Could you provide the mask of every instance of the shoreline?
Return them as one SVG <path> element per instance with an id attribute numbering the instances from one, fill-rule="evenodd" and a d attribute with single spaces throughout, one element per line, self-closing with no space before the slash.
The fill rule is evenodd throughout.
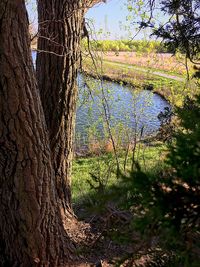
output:
<path id="1" fill-rule="evenodd" d="M 130 86 L 134 88 L 142 88 L 140 89 L 151 91 L 153 93 L 158 95 L 163 99 L 170 104 L 171 104 L 169 98 L 169 97 L 162 92 L 158 90 L 154 89 L 152 84 L 145 83 L 141 85 L 137 85 L 130 81 L 128 81 L 119 77 L 112 78 L 111 76 L 105 74 L 101 75 L 98 75 L 87 71 L 85 70 L 82 72 L 88 76 L 92 77 L 92 78 L 100 80 L 100 78 L 105 81 L 107 81 L 119 84 L 123 84 L 125 86 Z"/>
<path id="2" fill-rule="evenodd" d="M 124 63 L 124 66 L 120 65 L 113 65 L 117 62 L 111 61 L 107 62 L 102 60 L 103 67 L 102 68 L 103 70 L 97 71 L 102 74 L 95 73 L 95 70 L 90 68 L 93 64 L 90 59 L 86 59 L 83 63 L 83 72 L 87 75 L 96 79 L 101 79 L 107 81 L 125 85 L 126 86 L 130 86 L 134 88 L 140 88 L 146 90 L 152 91 L 153 93 L 158 95 L 170 104 L 173 105 L 175 104 L 180 105 L 180 97 L 177 92 L 172 96 L 171 88 L 178 88 L 184 86 L 184 81 L 177 81 L 170 78 L 162 77 L 156 75 L 148 72 L 144 72 L 137 70 L 128 68 Z M 37 51 L 37 45 L 31 45 L 31 51 Z"/>
<path id="3" fill-rule="evenodd" d="M 84 58 L 83 65 L 83 72 L 87 75 L 97 79 L 101 79 L 118 83 L 134 87 L 132 88 L 137 88 L 149 90 L 158 95 L 168 102 L 170 104 L 176 106 L 181 106 L 183 102 L 183 96 L 182 92 L 184 85 L 184 81 L 178 81 L 169 77 L 163 77 L 153 74 L 150 72 L 144 72 L 137 70 L 133 68 L 128 68 L 122 65 L 116 65 L 115 62 L 111 62 L 101 61 L 97 61 L 95 67 L 91 59 Z"/>
<path id="4" fill-rule="evenodd" d="M 106 155 L 110 153 L 114 155 L 114 149 L 110 141 L 105 139 L 104 145 L 102 146 L 96 146 L 95 149 L 90 147 L 90 144 L 84 145 L 81 147 L 76 147 L 75 145 L 74 152 L 74 159 L 82 158 L 97 157 L 100 155 Z M 151 146 L 156 146 L 156 143 L 162 143 L 161 139 L 158 137 L 159 131 L 158 129 L 157 131 L 140 139 L 140 138 L 136 140 L 136 144 L 142 144 L 148 146 L 151 142 Z M 121 145 L 119 149 L 122 151 L 124 151 L 127 149 L 127 145 L 125 144 L 123 145 Z M 111 145 L 107 147 L 106 144 L 110 144 Z"/>

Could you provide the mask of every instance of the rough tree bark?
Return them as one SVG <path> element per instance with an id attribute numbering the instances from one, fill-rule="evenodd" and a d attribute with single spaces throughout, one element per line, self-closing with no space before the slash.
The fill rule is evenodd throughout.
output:
<path id="1" fill-rule="evenodd" d="M 73 147 L 73 137 L 75 116 L 77 92 L 77 74 L 80 57 L 80 45 L 82 24 L 84 11 L 81 7 L 79 1 L 67 1 L 59 0 L 55 1 L 49 0 L 38 0 L 39 29 L 38 48 L 39 51 L 36 62 L 37 78 L 39 87 L 47 125 L 49 132 L 51 152 L 52 152 L 52 162 L 56 175 L 56 180 L 58 193 L 64 207 L 69 209 L 71 204 L 70 182 Z"/>
<path id="2" fill-rule="evenodd" d="M 63 45 L 64 51 L 67 55 L 60 57 L 60 46 L 55 51 L 59 56 L 49 58 L 50 62 L 40 60 L 45 72 L 40 67 L 41 75 L 46 75 L 47 80 L 58 74 L 57 79 L 51 81 L 57 84 L 50 94 L 55 95 L 55 101 L 48 101 L 51 114 L 55 121 L 48 115 L 47 106 L 43 103 L 46 115 L 44 114 L 31 58 L 30 41 L 28 30 L 28 20 L 24 0 L 0 0 L 0 7 L 0 130 L 0 266 L 16 266 L 27 267 L 38 266 L 42 267 L 73 266 L 69 263 L 74 255 L 73 251 L 74 247 L 66 231 L 74 221 L 65 217 L 60 207 L 60 199 L 64 198 L 62 191 L 58 192 L 58 184 L 62 187 L 62 180 L 58 182 L 56 187 L 55 178 L 59 172 L 68 174 L 69 163 L 60 167 L 63 163 L 65 153 L 70 154 L 67 149 L 71 147 L 76 94 L 77 94 L 76 83 L 80 37 L 79 33 L 81 26 L 83 9 L 76 10 L 81 1 L 66 1 L 67 10 L 61 5 L 59 0 L 55 0 L 49 11 L 55 15 L 63 12 L 66 16 L 64 22 L 65 31 L 59 23 L 54 21 L 48 25 L 50 33 L 52 28 L 58 31 L 58 35 L 67 35 Z M 69 208 L 68 202 L 70 202 L 68 182 L 64 181 L 64 186 L 67 185 L 65 202 L 65 206 Z M 41 39 L 41 46 L 46 49 L 50 44 L 43 44 Z M 42 0 L 51 6 L 52 0 Z M 68 122 L 66 129 L 65 118 Z M 46 122 L 50 121 L 47 128 Z M 55 10 L 59 7 L 59 13 Z M 67 137 L 67 145 L 64 144 Z M 64 148 L 61 148 L 63 140 Z M 71 157 L 67 155 L 67 161 Z M 52 18 L 60 19 L 53 16 Z M 43 55 L 51 55 L 47 53 Z"/>
<path id="3" fill-rule="evenodd" d="M 83 32 L 83 20 L 85 12 L 93 5 L 103 0 L 55 0 L 38 0 L 39 35 L 38 40 L 38 53 L 36 63 L 36 73 L 46 120 L 49 132 L 50 140 L 50 144 L 52 155 L 52 162 L 56 175 L 57 190 L 64 209 L 69 211 L 71 208 L 71 192 L 70 188 L 71 182 L 71 172 L 73 152 L 73 140 L 75 124 L 75 117 L 77 94 L 77 73 L 79 68 L 80 58 L 80 44 Z"/>
<path id="4" fill-rule="evenodd" d="M 35 76 L 31 56 L 30 46 L 28 31 L 28 23 L 24 0 L 1 0 L 0 5 L 0 116 L 0 266 L 20 266 L 24 267 L 39 266 L 60 266 L 62 260 L 66 257 L 70 259 L 71 244 L 68 237 L 63 228 L 61 215 L 57 204 L 58 200 L 54 182 L 55 178 L 54 171 L 52 167 L 48 135 L 38 89 L 36 85 Z"/>

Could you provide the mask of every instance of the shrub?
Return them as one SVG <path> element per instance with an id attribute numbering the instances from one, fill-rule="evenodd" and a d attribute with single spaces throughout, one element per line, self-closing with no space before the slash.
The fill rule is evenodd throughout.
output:
<path id="1" fill-rule="evenodd" d="M 156 175 L 147 174 L 143 172 L 137 162 L 135 164 L 135 171 L 131 173 L 130 177 L 124 177 L 121 187 L 126 188 L 126 194 L 123 200 L 130 209 L 130 206 L 137 219 L 135 219 L 135 227 L 144 233 L 144 237 L 151 238 L 157 236 L 159 245 L 166 249 L 174 251 L 179 257 L 179 264 L 186 267 L 199 266 L 200 260 L 199 256 L 200 246 L 199 237 L 200 239 L 200 221 L 199 217 L 200 211 L 200 119 L 200 95 L 193 100 L 187 98 L 183 107 L 178 108 L 176 112 L 180 122 L 180 127 L 177 127 L 173 136 L 173 140 L 169 145 L 169 152 L 167 158 L 168 167 Z"/>

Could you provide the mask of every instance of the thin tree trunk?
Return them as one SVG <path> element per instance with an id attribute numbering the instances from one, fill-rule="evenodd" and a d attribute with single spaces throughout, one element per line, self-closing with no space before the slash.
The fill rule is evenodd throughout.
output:
<path id="1" fill-rule="evenodd" d="M 36 64 L 37 74 L 37 78 L 39 87 L 47 125 L 49 132 L 51 153 L 52 157 L 52 162 L 56 175 L 56 181 L 58 194 L 64 208 L 71 209 L 71 172 L 73 152 L 73 140 L 75 124 L 75 117 L 77 93 L 77 75 L 80 59 L 80 44 L 82 32 L 84 10 L 79 0 L 72 1 L 56 0 L 38 0 L 39 33 L 38 44 L 38 52 Z"/>
<path id="2" fill-rule="evenodd" d="M 29 49 L 28 23 L 24 0 L 1 0 L 0 5 L 0 116 L 0 266 L 20 266 L 24 267 L 39 266 L 60 266 L 64 257 L 70 258 L 72 246 L 63 228 L 62 221 L 62 217 L 58 208 L 58 199 L 54 183 L 55 177 L 51 161 L 50 149 L 46 126 L 38 89 L 36 84 L 35 75 L 31 59 L 31 52 Z"/>

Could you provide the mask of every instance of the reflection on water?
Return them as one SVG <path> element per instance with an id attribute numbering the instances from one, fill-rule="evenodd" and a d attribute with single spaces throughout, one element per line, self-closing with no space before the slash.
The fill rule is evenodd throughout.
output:
<path id="1" fill-rule="evenodd" d="M 138 90 L 112 82 L 102 81 L 103 82 L 90 78 L 88 81 L 83 75 L 79 75 L 78 79 L 79 89 L 79 99 L 77 108 L 76 125 L 76 141 L 81 145 L 87 144 L 88 139 L 95 136 L 100 138 L 106 135 L 108 126 L 106 123 L 106 118 L 109 119 L 109 123 L 116 135 L 121 135 L 122 137 L 126 135 L 130 137 L 136 133 L 140 135 L 142 133 L 143 136 L 151 134 L 155 132 L 159 129 L 160 123 L 158 115 L 165 107 L 169 107 L 168 102 L 158 95 L 146 90 Z M 32 52 L 34 63 L 36 58 L 36 52 Z"/>
<path id="2" fill-rule="evenodd" d="M 94 79 L 85 82 L 85 76 L 79 75 L 78 84 L 79 82 L 79 102 L 77 110 L 76 131 L 76 135 L 81 143 L 87 142 L 89 131 L 89 136 L 92 131 L 96 131 L 95 135 L 104 136 L 106 127 L 105 118 L 108 117 L 112 128 L 113 128 L 120 132 L 114 135 L 121 133 L 122 137 L 128 132 L 130 136 L 135 134 L 135 131 L 139 136 L 142 132 L 142 136 L 152 134 L 158 130 L 160 125 L 160 122 L 158 118 L 158 114 L 163 111 L 165 107 L 169 107 L 168 102 L 158 95 L 151 92 L 152 91 L 135 89 L 115 83 L 105 81 L 101 82 Z"/>

